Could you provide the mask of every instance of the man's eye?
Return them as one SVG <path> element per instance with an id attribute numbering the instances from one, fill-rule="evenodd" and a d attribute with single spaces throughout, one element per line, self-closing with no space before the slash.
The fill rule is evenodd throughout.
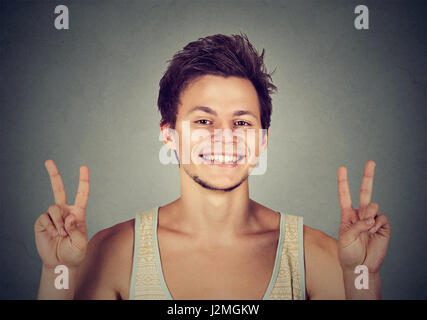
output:
<path id="1" fill-rule="evenodd" d="M 204 119 L 199 120 L 195 121 L 196 123 L 201 124 L 208 124 L 210 123 L 207 123 L 211 121 Z"/>
<path id="2" fill-rule="evenodd" d="M 251 124 L 245 121 L 243 121 L 240 120 L 235 122 L 238 126 L 250 126 Z"/>

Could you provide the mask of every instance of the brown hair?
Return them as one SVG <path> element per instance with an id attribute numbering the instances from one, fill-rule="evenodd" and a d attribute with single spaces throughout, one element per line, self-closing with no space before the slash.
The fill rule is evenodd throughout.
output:
<path id="1" fill-rule="evenodd" d="M 188 44 L 180 51 L 173 56 L 173 59 L 168 61 L 169 65 L 160 82 L 160 87 L 158 99 L 158 107 L 162 117 L 160 124 L 163 125 L 169 124 L 171 128 L 175 128 L 177 114 L 180 94 L 194 78 L 204 75 L 235 76 L 250 80 L 256 89 L 259 98 L 262 129 L 268 129 L 270 125 L 270 121 L 272 110 L 272 106 L 270 94 L 274 93 L 278 88 L 272 83 L 271 74 L 267 73 L 263 60 L 264 56 L 264 48 L 260 55 L 249 41 L 246 35 L 241 33 L 240 35 L 233 35 L 229 36 L 218 34 L 199 39 Z"/>

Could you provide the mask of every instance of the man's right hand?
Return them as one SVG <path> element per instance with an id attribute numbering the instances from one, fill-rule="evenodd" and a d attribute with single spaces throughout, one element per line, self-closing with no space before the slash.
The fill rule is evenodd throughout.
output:
<path id="1" fill-rule="evenodd" d="M 34 227 L 36 244 L 39 255 L 43 263 L 43 267 L 50 269 L 54 268 L 58 265 L 65 265 L 70 268 L 77 268 L 83 261 L 86 253 L 88 237 L 85 218 L 87 205 L 89 194 L 89 170 L 87 166 L 80 167 L 80 175 L 78 189 L 74 205 L 68 205 L 66 199 L 66 194 L 63 182 L 55 163 L 53 160 L 46 160 L 45 165 L 50 177 L 55 200 L 55 204 L 49 207 L 48 211 L 40 215 L 36 221 Z"/>

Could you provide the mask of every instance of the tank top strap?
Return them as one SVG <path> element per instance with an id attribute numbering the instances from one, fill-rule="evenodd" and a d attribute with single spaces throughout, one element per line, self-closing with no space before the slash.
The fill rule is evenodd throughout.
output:
<path id="1" fill-rule="evenodd" d="M 305 278 L 304 255 L 303 232 L 303 217 L 300 216 L 296 216 L 285 213 L 284 234 L 284 240 L 281 255 L 280 265 L 276 280 L 268 299 L 273 300 L 305 300 Z"/>
<path id="2" fill-rule="evenodd" d="M 135 218 L 134 245 L 134 251 L 129 300 L 163 300 L 167 298 L 162 287 L 158 269 L 158 265 L 156 251 L 157 245 L 155 236 L 157 233 L 157 213 L 158 208 L 154 206 L 154 208 L 138 213 Z"/>

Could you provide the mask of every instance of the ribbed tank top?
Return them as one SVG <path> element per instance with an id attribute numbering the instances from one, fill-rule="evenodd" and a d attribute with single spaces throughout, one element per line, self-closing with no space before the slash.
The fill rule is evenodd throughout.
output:
<path id="1" fill-rule="evenodd" d="M 171 300 L 173 299 L 166 284 L 163 274 L 157 237 L 158 215 L 159 207 L 155 207 L 137 214 L 135 220 L 135 226 L 134 249 L 129 299 L 132 300 Z M 267 289 L 262 300 L 305 300 L 305 279 L 303 233 L 303 217 L 295 216 L 285 213 L 280 213 L 280 233 L 273 272 Z"/>

